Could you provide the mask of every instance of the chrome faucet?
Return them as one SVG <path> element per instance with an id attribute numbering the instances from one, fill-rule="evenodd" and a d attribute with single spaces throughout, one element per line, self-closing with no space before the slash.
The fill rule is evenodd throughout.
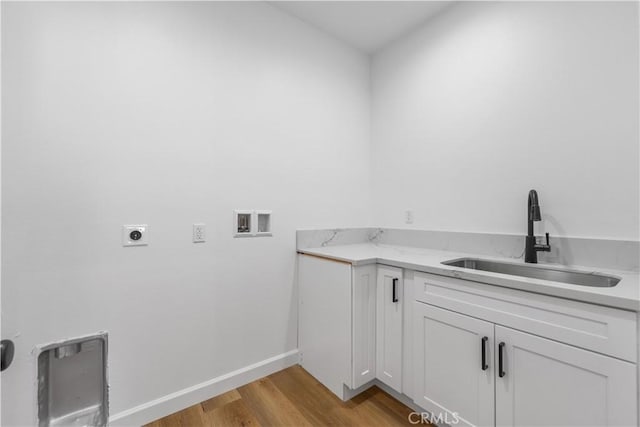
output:
<path id="1" fill-rule="evenodd" d="M 548 252 L 550 251 L 549 238 L 549 232 L 546 233 L 546 244 L 538 244 L 534 232 L 534 228 L 533 221 L 541 221 L 541 216 L 537 192 L 533 189 L 529 191 L 528 200 L 528 233 L 526 237 L 525 252 L 525 263 L 537 263 L 537 251 L 543 251 Z"/>

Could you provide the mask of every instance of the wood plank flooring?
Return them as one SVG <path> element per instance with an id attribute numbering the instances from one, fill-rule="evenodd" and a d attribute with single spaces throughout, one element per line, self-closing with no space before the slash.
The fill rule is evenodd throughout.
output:
<path id="1" fill-rule="evenodd" d="M 262 426 L 293 426 L 297 427 L 314 426 L 376 426 L 385 427 L 413 425 L 408 420 L 411 409 L 399 402 L 377 387 L 373 387 L 347 402 L 343 402 L 334 395 L 301 367 L 296 365 L 171 415 L 147 425 L 147 427 L 241 426 L 245 427 Z"/>

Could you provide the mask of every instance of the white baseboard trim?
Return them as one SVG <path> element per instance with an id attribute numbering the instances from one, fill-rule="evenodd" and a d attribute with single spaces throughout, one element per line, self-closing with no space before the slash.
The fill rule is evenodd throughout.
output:
<path id="1" fill-rule="evenodd" d="M 251 382 L 273 373 L 297 364 L 299 360 L 298 349 L 295 349 L 212 379 L 207 381 L 181 390 L 113 415 L 109 417 L 109 426 L 140 426 L 158 419 Z"/>

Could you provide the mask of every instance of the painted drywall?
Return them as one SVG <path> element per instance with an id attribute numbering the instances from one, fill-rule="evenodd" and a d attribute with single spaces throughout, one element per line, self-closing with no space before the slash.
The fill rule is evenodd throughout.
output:
<path id="1" fill-rule="evenodd" d="M 357 48 L 367 52 L 374 52 L 390 42 L 402 36 L 451 4 L 446 1 L 351 1 L 347 0 L 335 1 L 324 1 L 269 1 L 275 6 L 331 34 Z"/>
<path id="2" fill-rule="evenodd" d="M 538 235 L 546 231 L 553 235 L 639 240 L 639 145 L 638 3 L 632 2 L 467 2 L 452 6 L 426 23 L 422 28 L 374 55 L 372 69 L 372 171 L 374 202 L 374 222 L 380 226 L 463 231 L 526 234 L 526 197 L 531 188 L 538 190 L 544 220 L 535 227 Z M 413 225 L 405 224 L 405 210 L 414 211 Z"/>
<path id="3" fill-rule="evenodd" d="M 532 186 L 540 191 L 544 220 L 538 230 L 569 236 L 638 239 L 638 50 L 637 5 L 606 3 L 467 3 L 456 5 L 429 21 L 425 27 L 373 56 L 371 104 L 368 57 L 263 3 L 2 3 L 2 337 L 14 339 L 18 347 L 14 365 L 2 375 L 2 425 L 33 425 L 35 368 L 31 351 L 35 345 L 103 330 L 109 331 L 111 411 L 112 416 L 296 348 L 295 229 L 309 227 L 404 226 L 404 210 L 413 209 L 416 228 L 524 234 L 526 194 Z M 232 212 L 236 208 L 273 209 L 273 238 L 232 239 Z M 151 245 L 145 248 L 122 248 L 121 224 L 149 223 Z M 191 224 L 207 223 L 207 243 L 191 244 Z M 375 118 L 370 146 L 369 107 Z"/>
<path id="4" fill-rule="evenodd" d="M 369 57 L 262 2 L 118 2 L 22 3 L 2 2 L 2 337 L 14 339 L 18 350 L 13 366 L 2 374 L 2 426 L 34 425 L 35 370 L 31 351 L 35 345 L 103 330 L 109 333 L 110 411 L 112 415 L 297 348 L 297 304 L 294 287 L 296 227 L 359 225 L 369 222 L 369 93 Z M 232 209 L 272 209 L 273 238 L 232 238 Z M 150 246 L 122 248 L 121 225 L 142 223 L 150 225 Z M 207 224 L 207 243 L 192 244 L 192 223 Z"/>

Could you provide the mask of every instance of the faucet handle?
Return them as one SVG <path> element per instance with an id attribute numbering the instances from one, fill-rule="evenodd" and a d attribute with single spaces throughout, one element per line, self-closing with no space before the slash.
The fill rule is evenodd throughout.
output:
<path id="1" fill-rule="evenodd" d="M 546 239 L 546 244 L 542 246 L 542 249 L 540 250 L 547 252 L 551 252 L 551 247 L 549 241 L 549 232 L 545 233 Z"/>
<path id="2" fill-rule="evenodd" d="M 536 240 L 534 248 L 535 251 L 539 251 L 550 252 L 551 248 L 549 242 L 549 232 L 545 233 L 546 240 L 546 244 L 539 243 L 538 239 L 536 237 Z"/>

